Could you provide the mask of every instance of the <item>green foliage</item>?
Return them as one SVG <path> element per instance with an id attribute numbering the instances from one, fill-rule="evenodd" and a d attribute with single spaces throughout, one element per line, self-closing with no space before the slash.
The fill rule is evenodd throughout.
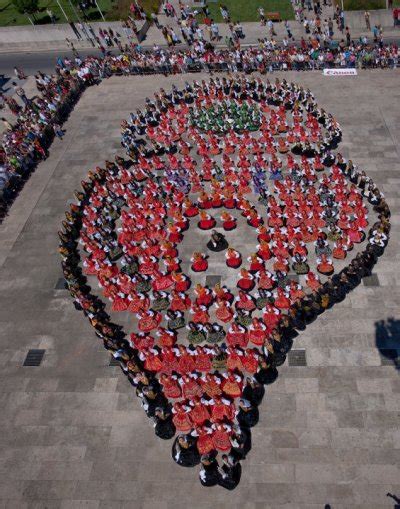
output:
<path id="1" fill-rule="evenodd" d="M 14 5 L 18 13 L 22 14 L 26 13 L 29 14 L 33 14 L 37 12 L 39 7 L 39 1 L 37 0 L 11 0 Z"/>
<path id="2" fill-rule="evenodd" d="M 350 10 L 364 10 L 385 9 L 386 7 L 386 0 L 346 0 L 344 3 L 345 9 Z"/>

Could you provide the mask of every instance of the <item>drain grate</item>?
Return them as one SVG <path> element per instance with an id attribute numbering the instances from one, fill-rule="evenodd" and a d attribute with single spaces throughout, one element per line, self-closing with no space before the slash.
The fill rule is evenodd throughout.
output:
<path id="1" fill-rule="evenodd" d="M 118 359 L 113 356 L 110 358 L 109 365 L 109 366 L 116 367 L 114 366 L 118 366 L 120 365 Z"/>
<path id="2" fill-rule="evenodd" d="M 371 287 L 381 286 L 380 285 L 380 284 L 377 274 L 373 273 L 369 276 L 367 276 L 363 278 L 363 282 L 364 286 Z"/>
<path id="3" fill-rule="evenodd" d="M 27 355 L 23 364 L 23 366 L 38 366 L 41 364 L 45 351 L 44 349 L 32 349 L 30 350 L 29 350 Z"/>
<path id="4" fill-rule="evenodd" d="M 206 286 L 209 286 L 207 287 L 212 288 L 217 284 L 221 282 L 221 276 L 219 275 L 208 275 L 210 276 L 206 276 Z"/>
<path id="5" fill-rule="evenodd" d="M 397 350 L 395 349 L 380 349 L 379 351 L 381 358 L 381 365 L 384 366 L 388 366 L 399 365 L 400 361 L 400 358 Z"/>
<path id="6" fill-rule="evenodd" d="M 304 349 L 300 350 L 301 349 L 297 350 L 291 350 L 288 354 L 288 362 L 289 366 L 307 366 L 306 353 Z"/>
<path id="7" fill-rule="evenodd" d="M 66 278 L 59 278 L 54 288 L 58 290 L 64 290 L 68 289 L 67 283 L 65 279 Z"/>

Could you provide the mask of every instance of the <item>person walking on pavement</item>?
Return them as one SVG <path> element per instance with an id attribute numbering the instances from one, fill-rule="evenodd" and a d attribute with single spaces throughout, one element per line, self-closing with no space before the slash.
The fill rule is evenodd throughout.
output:
<path id="1" fill-rule="evenodd" d="M 159 21 L 157 16 L 153 11 L 151 14 L 151 19 L 157 28 L 160 29 L 162 28 L 162 26 Z"/>
<path id="2" fill-rule="evenodd" d="M 366 28 L 369 30 L 371 30 L 370 17 L 370 13 L 369 11 L 365 11 L 364 13 L 364 17 L 366 25 Z"/>

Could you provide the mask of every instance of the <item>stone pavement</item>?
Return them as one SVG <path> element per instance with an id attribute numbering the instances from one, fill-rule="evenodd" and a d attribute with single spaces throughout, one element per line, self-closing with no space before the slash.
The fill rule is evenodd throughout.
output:
<path id="1" fill-rule="evenodd" d="M 0 309 L 1 372 L 0 507 L 6 509 L 136 508 L 151 509 L 215 508 L 272 509 L 315 509 L 330 503 L 333 509 L 388 509 L 394 506 L 385 493 L 400 494 L 400 377 L 394 366 L 383 366 L 376 344 L 375 322 L 392 318 L 400 320 L 400 277 L 398 273 L 400 235 L 400 112 L 394 106 L 400 100 L 399 71 L 363 71 L 356 77 L 324 77 L 319 73 L 279 73 L 275 76 L 302 83 L 313 91 L 319 104 L 336 116 L 343 129 L 342 153 L 367 170 L 384 192 L 393 212 L 391 242 L 375 268 L 380 286 L 370 287 L 362 284 L 345 301 L 323 315 L 296 339 L 294 349 L 306 349 L 307 367 L 282 366 L 278 381 L 268 388 L 260 412 L 260 422 L 253 432 L 253 448 L 243 466 L 242 482 L 234 492 L 201 487 L 193 472 L 175 465 L 170 458 L 170 443 L 157 439 L 128 382 L 118 369 L 108 366 L 109 358 L 82 315 L 76 312 L 66 291 L 54 288 L 61 275 L 56 234 L 66 206 L 88 169 L 120 152 L 119 123 L 156 88 L 177 85 L 203 76 L 113 78 L 86 91 L 67 122 L 65 139 L 54 141 L 49 159 L 41 164 L 23 189 L 0 229 L 0 284 L 3 291 Z M 40 367 L 21 366 L 29 348 L 47 349 Z"/>

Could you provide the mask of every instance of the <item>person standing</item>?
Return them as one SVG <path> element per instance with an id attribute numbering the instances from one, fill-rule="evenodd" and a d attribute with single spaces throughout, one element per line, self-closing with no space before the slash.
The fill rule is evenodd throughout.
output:
<path id="1" fill-rule="evenodd" d="M 270 38 L 271 38 L 276 35 L 274 28 L 273 22 L 270 18 L 267 23 L 269 34 Z"/>
<path id="2" fill-rule="evenodd" d="M 23 80 L 28 78 L 27 77 L 23 70 L 21 68 L 15 67 L 14 68 L 14 72 L 16 76 L 19 80 Z"/>
<path id="3" fill-rule="evenodd" d="M 369 30 L 371 30 L 370 17 L 370 13 L 369 11 L 365 11 L 364 13 L 364 17 L 366 25 L 366 28 Z"/>
<path id="4" fill-rule="evenodd" d="M 211 40 L 214 40 L 218 41 L 220 40 L 219 29 L 218 24 L 213 20 L 211 20 L 210 31 L 211 36 Z"/>
<path id="5" fill-rule="evenodd" d="M 56 21 L 56 18 L 52 10 L 51 9 L 47 9 L 46 12 L 48 15 L 50 19 L 52 24 L 55 25 Z"/>
<path id="6" fill-rule="evenodd" d="M 265 15 L 265 11 L 263 7 L 259 7 L 258 9 L 258 13 L 260 18 L 260 22 L 262 26 L 265 26 L 266 22 Z"/>
<path id="7" fill-rule="evenodd" d="M 345 30 L 346 36 L 346 42 L 347 46 L 350 46 L 351 40 L 351 35 L 350 30 L 348 26 L 347 25 Z"/>
<path id="8" fill-rule="evenodd" d="M 287 34 L 287 36 L 289 40 L 293 39 L 293 36 L 291 32 L 290 26 L 288 20 L 286 20 L 285 19 L 284 24 Z"/>
<path id="9" fill-rule="evenodd" d="M 220 9 L 221 15 L 225 23 L 230 23 L 230 14 L 228 8 L 224 5 L 220 5 Z"/>
<path id="10" fill-rule="evenodd" d="M 329 18 L 328 21 L 329 37 L 332 38 L 334 34 L 333 26 L 334 26 L 332 18 Z"/>
<path id="11" fill-rule="evenodd" d="M 162 28 L 161 24 L 160 24 L 157 16 L 153 11 L 151 14 L 151 19 L 157 28 L 160 29 Z"/>

